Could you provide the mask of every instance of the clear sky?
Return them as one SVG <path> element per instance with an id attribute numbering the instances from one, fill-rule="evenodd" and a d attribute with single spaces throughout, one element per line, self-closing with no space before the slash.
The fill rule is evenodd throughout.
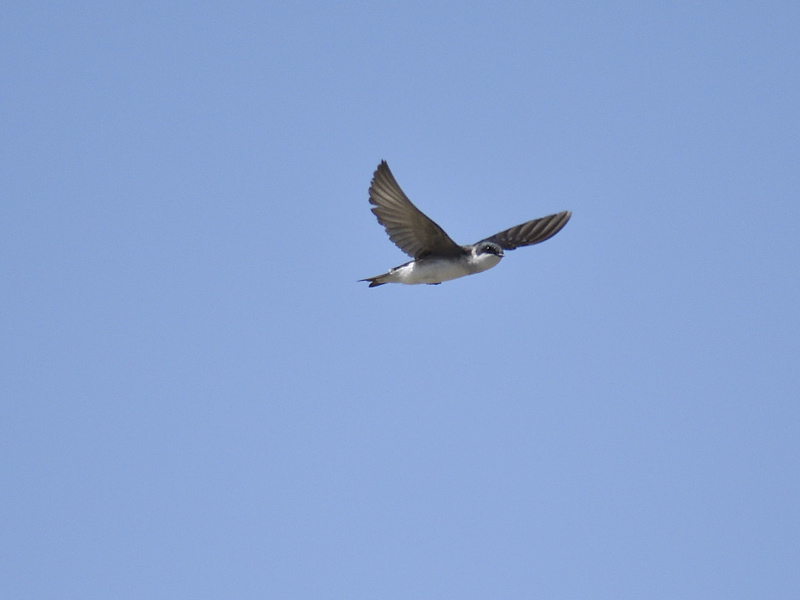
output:
<path id="1" fill-rule="evenodd" d="M 797 599 L 800 587 L 800 2 L 643 3 L 351 2 L 136 2 L 4 2 L 0 17 L 0 597 L 11 599 L 93 598 L 458 599 Z M 470 243 L 524 221 L 569 208 L 575 214 L 564 230 L 542 245 L 513 251 L 489 272 L 436 286 L 368 286 L 356 281 L 407 261 L 370 213 L 366 191 L 379 160 L 386 159 L 407 195 L 459 243 Z"/>

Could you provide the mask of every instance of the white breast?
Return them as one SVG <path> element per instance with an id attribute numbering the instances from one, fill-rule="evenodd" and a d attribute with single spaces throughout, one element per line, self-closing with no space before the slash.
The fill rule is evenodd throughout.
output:
<path id="1" fill-rule="evenodd" d="M 478 273 L 489 269 L 497 265 L 500 261 L 502 257 L 500 257 L 494 254 L 487 253 L 477 256 L 473 256 L 468 259 L 473 273 Z"/>
<path id="2" fill-rule="evenodd" d="M 409 284 L 433 284 L 451 280 L 486 270 L 494 266 L 500 261 L 499 257 L 492 255 L 483 255 L 476 258 L 470 256 L 455 260 L 450 260 L 438 258 L 415 261 L 397 268 L 392 274 L 392 279 L 400 283 Z"/>

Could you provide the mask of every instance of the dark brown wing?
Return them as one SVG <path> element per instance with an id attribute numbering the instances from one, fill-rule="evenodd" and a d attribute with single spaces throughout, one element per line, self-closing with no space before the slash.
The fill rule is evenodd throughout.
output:
<path id="1" fill-rule="evenodd" d="M 519 247 L 536 244 L 544 241 L 555 235 L 564 227 L 571 217 L 571 211 L 562 211 L 562 212 L 526 222 L 498 233 L 484 240 L 496 243 L 506 250 L 512 250 Z"/>
<path id="2" fill-rule="evenodd" d="M 372 209 L 380 224 L 384 226 L 391 240 L 404 252 L 416 260 L 428 255 L 457 256 L 466 252 L 458 245 L 434 222 L 413 205 L 400 188 L 392 174 L 386 162 L 382 161 L 375 172 L 369 191 L 370 203 L 374 205 Z"/>

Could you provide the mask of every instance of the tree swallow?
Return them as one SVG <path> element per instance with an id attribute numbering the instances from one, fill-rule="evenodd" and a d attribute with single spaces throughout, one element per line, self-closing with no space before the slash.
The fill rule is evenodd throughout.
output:
<path id="1" fill-rule="evenodd" d="M 496 234 L 472 245 L 459 246 L 433 221 L 415 207 L 400 188 L 385 161 L 381 161 L 374 174 L 369 191 L 371 209 L 394 243 L 414 260 L 390 270 L 384 274 L 361 280 L 370 282 L 369 288 L 389 283 L 436 285 L 446 281 L 481 272 L 496 266 L 504 256 L 504 251 L 539 243 L 548 239 L 560 231 L 571 217 L 571 211 L 565 211 L 521 224 Z"/>

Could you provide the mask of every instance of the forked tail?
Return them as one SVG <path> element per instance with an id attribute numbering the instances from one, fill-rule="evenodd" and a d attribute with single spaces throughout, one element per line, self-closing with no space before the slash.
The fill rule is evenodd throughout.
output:
<path id="1" fill-rule="evenodd" d="M 389 283 L 383 279 L 390 273 L 385 273 L 385 274 L 373 277 L 359 280 L 359 282 L 369 281 L 369 287 L 375 287 Z"/>

